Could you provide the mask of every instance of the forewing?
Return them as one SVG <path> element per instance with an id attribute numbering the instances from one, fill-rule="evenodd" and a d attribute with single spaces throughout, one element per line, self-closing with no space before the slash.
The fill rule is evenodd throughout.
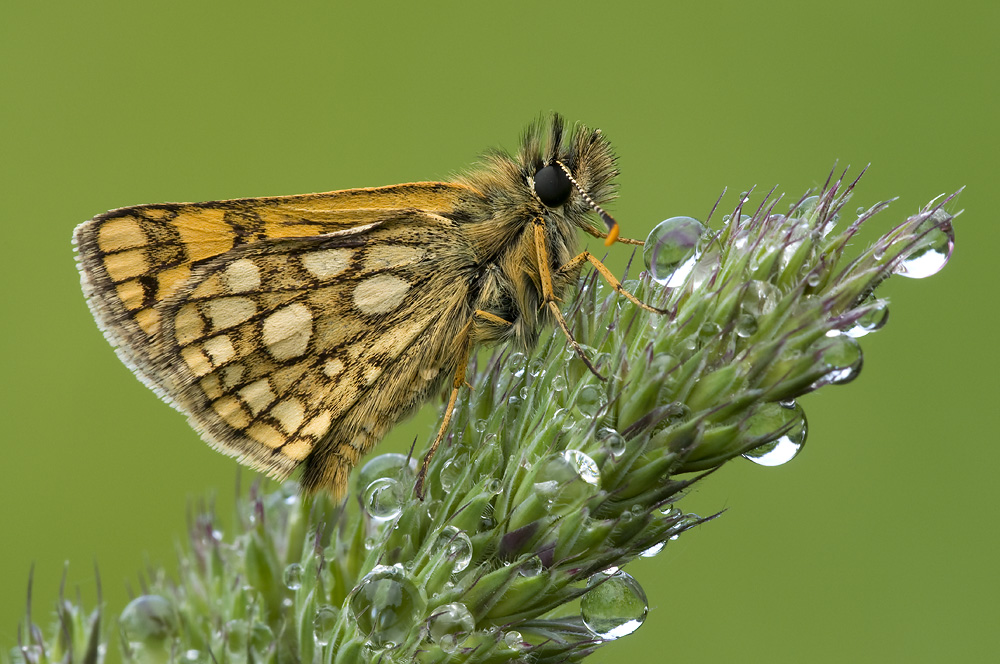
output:
<path id="1" fill-rule="evenodd" d="M 167 376 L 171 399 L 212 446 L 276 477 L 285 477 L 320 445 L 324 465 L 334 456 L 347 470 L 398 419 L 414 408 L 455 367 L 458 336 L 472 313 L 468 310 L 468 283 L 473 257 L 456 237 L 454 223 L 435 214 L 401 210 L 367 225 L 322 236 L 265 240 L 232 249 L 194 271 L 184 286 L 160 306 L 163 327 L 154 337 L 151 364 L 158 375 Z"/>
<path id="2" fill-rule="evenodd" d="M 281 238 L 306 237 L 355 229 L 379 222 L 406 209 L 419 209 L 432 214 L 444 214 L 454 209 L 461 198 L 469 194 L 469 187 L 447 183 L 427 182 L 295 196 L 242 199 L 190 204 L 166 204 L 137 206 L 110 211 L 78 226 L 73 235 L 84 293 L 97 322 L 124 362 L 148 385 L 167 400 L 174 388 L 151 363 L 152 338 L 160 330 L 163 302 L 187 288 L 195 270 L 219 256 L 250 244 Z"/>

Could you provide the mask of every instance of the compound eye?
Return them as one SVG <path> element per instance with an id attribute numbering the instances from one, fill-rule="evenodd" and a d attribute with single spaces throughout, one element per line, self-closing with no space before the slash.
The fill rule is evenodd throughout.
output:
<path id="1" fill-rule="evenodd" d="M 572 184 L 561 168 L 554 164 L 550 164 L 537 171 L 534 177 L 534 191 L 547 207 L 553 208 L 564 204 L 569 198 L 572 191 Z"/>

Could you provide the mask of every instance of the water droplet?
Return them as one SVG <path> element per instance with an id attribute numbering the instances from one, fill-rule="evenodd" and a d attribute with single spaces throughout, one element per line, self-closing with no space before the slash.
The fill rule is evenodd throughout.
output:
<path id="1" fill-rule="evenodd" d="M 952 216 L 942 210 L 938 209 L 915 229 L 914 234 L 924 234 L 915 249 L 896 265 L 893 271 L 901 276 L 912 278 L 925 278 L 935 274 L 944 268 L 951 256 L 955 240 L 954 230 L 951 222 Z"/>
<path id="2" fill-rule="evenodd" d="M 453 457 L 444 463 L 439 474 L 439 481 L 442 487 L 445 491 L 449 491 L 453 489 L 464 474 L 466 467 L 466 463 L 464 457 Z"/>
<path id="3" fill-rule="evenodd" d="M 605 427 L 597 430 L 597 439 L 615 457 L 620 456 L 625 453 L 627 448 L 625 439 L 617 430 Z"/>
<path id="4" fill-rule="evenodd" d="M 520 564 L 518 571 L 522 576 L 531 577 L 536 576 L 542 572 L 544 568 L 541 558 L 537 555 L 533 555 Z"/>
<path id="5" fill-rule="evenodd" d="M 626 523 L 630 522 L 633 518 L 633 513 L 629 511 L 623 511 L 618 518 L 621 523 Z"/>
<path id="6" fill-rule="evenodd" d="M 438 549 L 445 552 L 446 557 L 453 562 L 452 573 L 458 573 L 465 570 L 470 564 L 473 552 L 471 540 L 465 532 L 453 526 L 445 526 L 437 537 L 436 544 Z"/>
<path id="7" fill-rule="evenodd" d="M 844 335 L 855 339 L 865 336 L 882 328 L 887 323 L 889 314 L 888 303 L 884 300 L 877 300 L 873 296 L 869 296 L 860 307 L 870 307 L 867 312 L 857 319 L 851 327 L 843 331 Z"/>
<path id="8" fill-rule="evenodd" d="M 856 215 L 860 217 L 861 216 L 863 215 L 866 209 L 862 206 L 860 206 L 856 208 Z"/>
<path id="9" fill-rule="evenodd" d="M 519 395 L 520 399 L 525 400 L 527 399 L 529 392 L 527 387 L 522 387 L 519 392 Z"/>
<path id="10" fill-rule="evenodd" d="M 596 417 L 606 403 L 606 397 L 595 385 L 585 385 L 579 392 L 575 404 L 582 414 L 589 417 Z"/>
<path id="11" fill-rule="evenodd" d="M 534 487 L 537 493 L 551 505 L 581 502 L 596 494 L 600 485 L 600 473 L 596 463 L 584 453 L 577 450 L 566 450 L 562 452 L 551 455 L 542 461 L 535 479 Z"/>
<path id="12" fill-rule="evenodd" d="M 746 313 L 742 313 L 737 318 L 735 326 L 735 330 L 738 337 L 743 338 L 748 338 L 757 332 L 758 327 L 756 319 L 753 315 Z"/>
<path id="13" fill-rule="evenodd" d="M 349 596 L 348 606 L 360 632 L 367 637 L 368 644 L 376 648 L 390 648 L 403 641 L 423 611 L 425 602 L 418 588 L 399 566 L 388 567 L 379 565 L 363 578 Z"/>
<path id="14" fill-rule="evenodd" d="M 523 642 L 523 638 L 521 633 L 513 630 L 505 633 L 504 638 L 504 642 L 509 648 L 519 650 L 523 649 L 525 645 Z"/>
<path id="15" fill-rule="evenodd" d="M 494 495 L 497 495 L 503 492 L 503 484 L 498 478 L 494 478 L 487 481 L 485 485 L 486 491 Z"/>
<path id="16" fill-rule="evenodd" d="M 234 619 L 226 622 L 224 632 L 226 645 L 227 649 L 235 653 L 240 653 L 245 652 L 249 630 L 249 625 L 246 620 L 238 619 Z"/>
<path id="17" fill-rule="evenodd" d="M 743 454 L 743 457 L 759 465 L 768 466 L 777 466 L 788 462 L 800 452 L 806 440 L 807 434 L 807 423 L 804 411 L 797 403 L 792 402 L 790 406 L 783 403 L 773 403 L 765 404 L 751 417 L 746 432 L 747 436 L 766 436 L 787 426 L 792 425 L 785 433 Z"/>
<path id="18" fill-rule="evenodd" d="M 819 200 L 819 196 L 812 196 L 804 198 L 797 206 L 793 203 L 790 207 L 789 214 L 794 217 L 805 217 L 813 213 Z"/>
<path id="19" fill-rule="evenodd" d="M 284 585 L 291 590 L 298 590 L 302 585 L 302 575 L 303 571 L 301 565 L 297 563 L 292 563 L 286 567 L 283 574 Z"/>
<path id="20" fill-rule="evenodd" d="M 560 374 L 553 377 L 551 383 L 551 388 L 553 391 L 560 392 L 567 388 L 567 379 L 562 375 Z"/>
<path id="21" fill-rule="evenodd" d="M 373 537 L 368 537 L 364 539 L 363 545 L 366 550 L 371 551 L 375 549 L 377 545 L 377 540 Z"/>
<path id="22" fill-rule="evenodd" d="M 528 368 L 528 372 L 530 376 L 535 377 L 544 376 L 545 372 L 545 364 L 544 360 L 540 358 L 536 358 L 529 363 Z"/>
<path id="23" fill-rule="evenodd" d="M 807 285 L 814 288 L 819 285 L 821 279 L 821 275 L 816 272 L 811 272 L 806 276 L 806 281 Z"/>
<path id="24" fill-rule="evenodd" d="M 142 595 L 132 600 L 123 610 L 119 619 L 120 626 L 129 641 L 147 642 L 152 641 L 162 641 L 177 633 L 177 624 L 174 610 L 169 601 L 160 595 Z"/>
<path id="25" fill-rule="evenodd" d="M 405 500 L 405 494 L 401 484 L 393 479 L 384 477 L 375 480 L 366 487 L 364 494 L 364 509 L 374 519 L 378 521 L 386 521 L 396 518 L 401 513 Z"/>
<path id="26" fill-rule="evenodd" d="M 486 430 L 487 426 L 487 421 L 484 419 L 479 419 L 474 422 L 473 427 L 475 431 L 481 433 Z"/>
<path id="27" fill-rule="evenodd" d="M 639 628 L 645 619 L 648 612 L 648 603 L 643 589 L 635 579 L 623 571 L 618 571 L 613 574 L 599 573 L 592 576 L 588 583 L 588 590 L 581 600 L 580 607 L 583 623 L 597 636 L 606 640 L 614 640 L 632 633 Z"/>
<path id="28" fill-rule="evenodd" d="M 184 657 L 186 661 L 193 662 L 198 661 L 201 654 L 199 650 L 195 649 L 189 649 L 184 652 Z"/>
<path id="29" fill-rule="evenodd" d="M 665 546 L 665 542 L 659 542 L 644 550 L 640 553 L 640 557 L 650 558 L 654 557 L 660 553 Z"/>
<path id="30" fill-rule="evenodd" d="M 643 257 L 653 279 L 659 283 L 672 287 L 680 286 L 696 262 L 696 250 L 700 239 L 707 229 L 702 223 L 692 217 L 680 216 L 667 219 L 659 223 L 648 235 L 643 250 Z"/>
<path id="31" fill-rule="evenodd" d="M 510 355 L 507 362 L 508 369 L 517 377 L 523 376 L 525 370 L 527 359 L 526 354 L 519 352 L 515 352 Z"/>
<path id="32" fill-rule="evenodd" d="M 756 318 L 774 311 L 782 296 L 781 291 L 771 283 L 758 280 L 751 280 L 748 285 L 741 302 L 744 311 Z"/>
<path id="33" fill-rule="evenodd" d="M 475 628 L 475 622 L 471 613 L 465 605 L 459 602 L 446 604 L 434 609 L 428 620 L 428 635 L 432 641 L 438 643 L 444 651 L 449 653 L 454 652 L 457 646 L 457 636 L 473 632 Z"/>
<path id="34" fill-rule="evenodd" d="M 356 495 L 362 495 L 365 489 L 375 480 L 381 478 L 391 478 L 407 485 L 411 484 L 415 481 L 417 464 L 416 459 L 403 454 L 393 453 L 387 453 L 373 457 L 362 466 L 358 473 L 355 485 Z"/>
<path id="35" fill-rule="evenodd" d="M 825 337 L 817 348 L 818 361 L 827 367 L 828 373 L 811 385 L 812 390 L 830 384 L 845 384 L 855 379 L 859 374 L 863 364 L 863 355 L 859 344 L 853 337 L 843 334 Z"/>
<path id="36" fill-rule="evenodd" d="M 330 637 L 336 627 L 340 614 L 339 610 L 329 605 L 322 605 L 317 607 L 313 623 L 313 633 L 316 644 L 321 647 L 327 646 L 330 642 Z"/>

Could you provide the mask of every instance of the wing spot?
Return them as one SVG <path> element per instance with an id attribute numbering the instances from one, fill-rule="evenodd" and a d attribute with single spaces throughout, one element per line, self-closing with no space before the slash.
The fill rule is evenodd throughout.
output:
<path id="1" fill-rule="evenodd" d="M 142 275 L 149 271 L 149 266 L 144 249 L 134 249 L 107 255 L 104 259 L 104 266 L 112 281 L 119 282 Z"/>
<path id="2" fill-rule="evenodd" d="M 269 413 L 281 426 L 288 434 L 294 434 L 303 423 L 305 414 L 305 408 L 301 401 L 295 398 L 291 398 L 280 402 L 271 408 Z"/>
<path id="3" fill-rule="evenodd" d="M 233 428 L 243 430 L 249 425 L 250 421 L 240 403 L 235 397 L 229 395 L 221 398 L 213 402 L 212 407 L 219 416 L 219 417 Z"/>
<path id="4" fill-rule="evenodd" d="M 354 251 L 347 249 L 327 249 L 303 254 L 300 259 L 305 269 L 314 276 L 321 279 L 327 279 L 337 276 L 346 270 Z"/>
<path id="5" fill-rule="evenodd" d="M 199 312 L 196 304 L 189 303 L 179 309 L 174 321 L 174 336 L 178 344 L 183 345 L 187 345 L 204 335 L 205 323 Z"/>
<path id="6" fill-rule="evenodd" d="M 285 441 L 285 437 L 276 429 L 272 426 L 261 422 L 256 422 L 246 432 L 251 438 L 272 449 L 278 449 Z"/>
<path id="7" fill-rule="evenodd" d="M 213 373 L 206 376 L 199 382 L 202 390 L 209 399 L 218 399 L 223 396 L 223 393 L 219 379 L 217 375 Z"/>
<path id="8" fill-rule="evenodd" d="M 98 230 L 98 246 L 101 251 L 108 253 L 147 245 L 147 240 L 137 219 L 133 217 L 122 217 L 104 222 Z"/>
<path id="9" fill-rule="evenodd" d="M 308 307 L 301 303 L 294 303 L 277 310 L 265 319 L 262 326 L 263 339 L 271 355 L 276 359 L 280 361 L 291 359 L 303 355 L 307 350 L 309 341 L 312 335 L 312 315 Z"/>
<path id="10" fill-rule="evenodd" d="M 202 282 L 195 287 L 192 293 L 192 298 L 207 298 L 216 297 L 222 294 L 223 290 L 220 274 L 212 274 L 204 279 Z"/>
<path id="11" fill-rule="evenodd" d="M 248 385 L 237 392 L 255 417 L 277 398 L 271 388 L 268 378 L 263 378 Z"/>
<path id="12" fill-rule="evenodd" d="M 226 335 L 219 335 L 206 340 L 203 344 L 203 348 L 210 355 L 213 365 L 218 366 L 226 363 L 235 357 L 235 350 L 231 338 Z"/>
<path id="13" fill-rule="evenodd" d="M 228 389 L 234 387 L 240 380 L 246 368 L 241 364 L 232 364 L 222 368 L 221 375 L 223 385 Z"/>
<path id="14" fill-rule="evenodd" d="M 378 275 L 361 282 L 355 289 L 353 295 L 353 303 L 363 314 L 377 314 L 386 313 L 399 307 L 410 287 L 410 283 L 393 275 Z"/>
<path id="15" fill-rule="evenodd" d="M 191 272 L 190 266 L 186 265 L 182 265 L 162 271 L 157 277 L 158 282 L 157 299 L 164 300 L 174 293 L 190 278 Z"/>
<path id="16" fill-rule="evenodd" d="M 181 349 L 181 355 L 194 375 L 200 377 L 212 372 L 212 366 L 207 356 L 198 348 L 193 346 L 189 346 Z"/>
<path id="17" fill-rule="evenodd" d="M 368 365 L 364 372 L 363 379 L 366 385 L 372 385 L 375 381 L 383 372 L 381 367 L 374 365 Z"/>
<path id="18" fill-rule="evenodd" d="M 331 410 L 325 410 L 313 418 L 301 429 L 300 434 L 304 436 L 310 436 L 318 440 L 324 436 L 329 429 L 332 417 Z"/>
<path id="19" fill-rule="evenodd" d="M 229 297 L 208 301 L 203 305 L 205 312 L 212 322 L 214 330 L 220 330 L 232 327 L 247 321 L 257 313 L 257 307 L 252 299 L 245 297 Z"/>
<path id="20" fill-rule="evenodd" d="M 365 254 L 364 270 L 369 271 L 379 271 L 407 266 L 417 263 L 425 256 L 426 252 L 423 248 L 403 245 L 374 245 Z"/>
<path id="21" fill-rule="evenodd" d="M 141 308 L 145 299 L 145 291 L 141 283 L 137 279 L 132 279 L 119 284 L 116 288 L 118 296 L 127 310 L 135 310 Z"/>
<path id="22" fill-rule="evenodd" d="M 323 370 L 324 374 L 328 377 L 333 378 L 343 372 L 345 368 L 344 362 L 338 358 L 332 358 L 334 359 L 329 359 L 324 363 Z"/>
<path id="23" fill-rule="evenodd" d="M 300 438 L 292 442 L 284 445 L 281 450 L 282 454 L 294 461 L 300 461 L 306 458 L 313 448 L 313 443 Z"/>
<path id="24" fill-rule="evenodd" d="M 158 312 L 151 308 L 146 308 L 136 313 L 134 317 L 136 321 L 145 334 L 151 337 L 159 330 L 160 316 Z"/>
<path id="25" fill-rule="evenodd" d="M 257 290 L 261 284 L 261 280 L 260 271 L 257 265 L 248 259 L 244 258 L 236 261 L 229 265 L 225 271 L 225 280 L 229 290 L 236 293 L 240 293 Z"/>

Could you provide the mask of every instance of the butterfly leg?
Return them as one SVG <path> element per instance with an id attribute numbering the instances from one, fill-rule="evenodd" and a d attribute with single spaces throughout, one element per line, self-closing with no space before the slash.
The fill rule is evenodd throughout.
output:
<path id="1" fill-rule="evenodd" d="M 646 243 L 643 242 L 645 241 L 622 237 L 616 237 L 613 242 L 617 242 L 631 245 L 642 246 Z M 602 233 L 589 227 L 583 227 L 583 230 L 594 237 L 606 240 L 608 237 L 608 233 Z"/>
<path id="2" fill-rule="evenodd" d="M 585 251 L 580 254 L 569 261 L 559 269 L 559 273 L 568 273 L 578 268 L 585 262 L 590 262 L 601 275 L 612 287 L 617 292 L 626 297 L 629 301 L 643 309 L 650 312 L 665 315 L 670 313 L 669 311 L 657 308 L 644 303 L 637 298 L 623 287 L 621 283 L 602 262 L 589 252 Z"/>
<path id="3" fill-rule="evenodd" d="M 452 416 L 460 389 L 465 383 L 465 378 L 472 345 L 472 337 L 471 330 L 476 318 L 494 325 L 498 324 L 508 326 L 512 325 L 511 322 L 486 311 L 476 310 L 473 318 L 463 329 L 459 336 L 462 340 L 458 366 L 454 375 L 453 385 L 442 423 L 435 439 L 423 460 L 415 485 L 415 492 L 418 498 L 424 500 L 424 485 L 430 462 L 444 437 Z"/>
<path id="4" fill-rule="evenodd" d="M 596 369 L 573 336 L 558 306 L 554 291 L 551 273 L 549 267 L 549 260 L 545 237 L 545 220 L 540 217 L 534 220 L 534 234 L 543 298 L 543 306 L 547 306 L 553 314 L 558 325 L 578 355 L 591 372 L 601 380 L 607 380 Z"/>

